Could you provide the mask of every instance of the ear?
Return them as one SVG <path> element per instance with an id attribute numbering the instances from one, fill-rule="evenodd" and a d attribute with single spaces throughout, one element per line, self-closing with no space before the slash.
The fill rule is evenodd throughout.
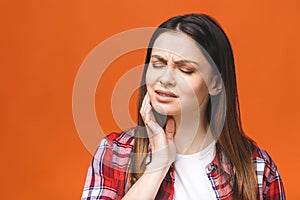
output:
<path id="1" fill-rule="evenodd" d="M 211 83 L 209 89 L 209 93 L 211 96 L 218 95 L 222 90 L 223 84 L 222 84 L 223 82 L 221 76 L 222 75 L 214 75 L 211 81 Z"/>

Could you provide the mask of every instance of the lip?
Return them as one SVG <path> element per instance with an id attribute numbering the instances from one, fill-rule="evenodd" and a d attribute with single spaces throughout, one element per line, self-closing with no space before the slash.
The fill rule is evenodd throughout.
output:
<path id="1" fill-rule="evenodd" d="M 174 93 L 169 91 L 161 90 L 155 90 L 155 98 L 160 102 L 166 103 L 174 101 L 179 97 Z"/>

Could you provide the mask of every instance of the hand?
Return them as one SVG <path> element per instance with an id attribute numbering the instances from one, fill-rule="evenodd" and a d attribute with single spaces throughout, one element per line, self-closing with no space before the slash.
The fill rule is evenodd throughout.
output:
<path id="1" fill-rule="evenodd" d="M 151 147 L 152 151 L 152 156 L 151 169 L 157 169 L 169 165 L 175 160 L 176 152 L 176 148 L 174 142 L 174 136 L 176 128 L 174 119 L 172 117 L 168 117 L 166 123 L 166 130 L 163 129 L 156 121 L 154 116 L 152 112 L 152 107 L 150 104 L 150 100 L 148 92 L 144 98 L 140 112 L 141 115 L 145 124 Z"/>

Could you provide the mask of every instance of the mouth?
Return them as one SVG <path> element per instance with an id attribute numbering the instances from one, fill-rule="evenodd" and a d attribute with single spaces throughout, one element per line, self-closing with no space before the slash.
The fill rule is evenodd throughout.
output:
<path id="1" fill-rule="evenodd" d="M 155 90 L 155 93 L 162 97 L 165 97 L 178 98 L 178 96 L 172 92 L 168 91 L 159 90 Z"/>

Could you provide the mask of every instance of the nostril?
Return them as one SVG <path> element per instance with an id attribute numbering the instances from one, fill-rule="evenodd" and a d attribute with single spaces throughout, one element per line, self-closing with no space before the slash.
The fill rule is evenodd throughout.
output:
<path id="1" fill-rule="evenodd" d="M 174 86 L 175 85 L 175 81 L 173 80 L 160 80 L 160 83 L 165 86 Z"/>
<path id="2" fill-rule="evenodd" d="M 161 74 L 160 80 L 159 80 L 162 85 L 167 86 L 173 86 L 175 85 L 175 81 L 172 72 L 173 74 L 173 70 L 172 68 L 168 68 L 163 74 Z"/>

